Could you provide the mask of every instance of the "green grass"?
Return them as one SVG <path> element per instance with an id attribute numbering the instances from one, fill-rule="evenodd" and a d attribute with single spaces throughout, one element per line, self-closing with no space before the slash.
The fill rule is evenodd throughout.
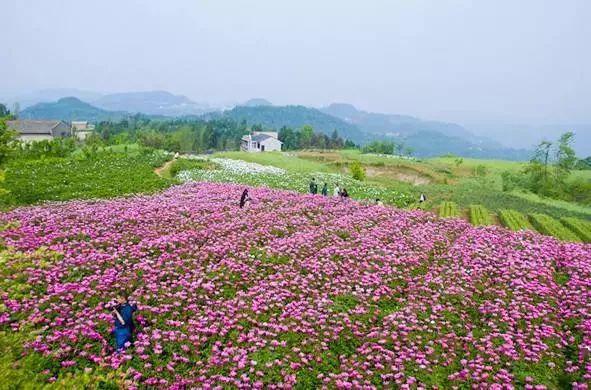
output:
<path id="1" fill-rule="evenodd" d="M 529 217 L 532 224 L 535 229 L 539 232 L 543 234 L 555 237 L 561 240 L 575 242 L 581 241 L 573 232 L 568 229 L 557 220 L 547 215 L 541 214 L 531 214 Z"/>
<path id="2" fill-rule="evenodd" d="M 471 223 L 475 226 L 488 226 L 493 224 L 491 216 L 488 210 L 484 207 L 480 205 L 471 205 L 469 208 L 469 218 Z"/>
<path id="3" fill-rule="evenodd" d="M 514 231 L 527 230 L 533 230 L 532 226 L 525 215 L 517 211 L 513 210 L 505 209 L 507 210 L 500 210 L 498 214 L 499 220 L 501 221 L 502 225 L 509 229 Z"/>
<path id="4" fill-rule="evenodd" d="M 561 219 L 562 224 L 568 228 L 579 237 L 582 241 L 587 243 L 591 243 L 591 223 L 589 222 L 570 217 L 566 217 Z"/>
<path id="5" fill-rule="evenodd" d="M 460 214 L 456 203 L 447 201 L 448 202 L 443 202 L 439 207 L 438 211 L 438 215 L 443 218 L 452 218 L 459 217 Z"/>
<path id="6" fill-rule="evenodd" d="M 11 192 L 2 200 L 9 206 L 33 204 L 43 201 L 60 201 L 72 199 L 107 198 L 138 193 L 151 192 L 166 188 L 171 182 L 159 177 L 153 172 L 154 168 L 163 164 L 167 158 L 165 154 L 155 152 L 132 156 L 118 153 L 103 152 L 98 154 L 93 158 L 85 159 L 80 157 L 54 158 L 35 160 L 11 160 L 6 167 L 6 180 L 3 186 Z"/>

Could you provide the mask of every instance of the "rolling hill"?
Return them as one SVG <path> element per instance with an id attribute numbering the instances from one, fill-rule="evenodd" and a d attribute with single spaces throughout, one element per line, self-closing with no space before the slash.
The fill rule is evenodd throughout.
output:
<path id="1" fill-rule="evenodd" d="M 316 130 L 329 135 L 336 129 L 341 136 L 357 143 L 361 143 L 369 141 L 372 137 L 355 126 L 340 119 L 322 112 L 316 109 L 303 106 L 275 106 L 259 105 L 250 107 L 242 106 L 238 106 L 230 110 L 224 111 L 220 113 L 212 113 L 204 115 L 203 118 L 207 119 L 212 118 L 228 118 L 239 122 L 245 120 L 248 125 L 254 125 L 259 124 L 266 128 L 270 128 L 279 129 L 284 126 L 295 128 L 300 128 L 305 125 L 310 125 Z"/>
<path id="2" fill-rule="evenodd" d="M 141 92 L 129 92 L 104 95 L 91 103 L 96 106 L 106 110 L 121 111 L 125 111 L 133 113 L 141 113 L 151 115 L 174 116 L 193 115 L 197 115 L 213 110 L 209 106 L 197 103 L 182 95 L 174 95 L 165 91 L 145 91 Z"/>
<path id="3" fill-rule="evenodd" d="M 128 116 L 128 113 L 121 111 L 110 111 L 101 109 L 80 100 L 80 99 L 73 97 L 60 98 L 57 102 L 47 103 L 39 103 L 27 108 L 20 113 L 19 117 L 22 119 L 55 119 L 68 121 L 79 120 L 85 120 L 93 122 L 105 121 L 107 120 L 118 121 Z"/>

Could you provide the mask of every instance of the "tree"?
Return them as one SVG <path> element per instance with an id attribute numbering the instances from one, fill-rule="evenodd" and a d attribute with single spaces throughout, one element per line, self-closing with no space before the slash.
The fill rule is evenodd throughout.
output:
<path id="1" fill-rule="evenodd" d="M 0 118 L 0 164 L 3 164 L 11 152 L 14 148 L 15 141 L 17 134 L 16 132 L 8 128 L 4 120 Z"/>
<path id="2" fill-rule="evenodd" d="M 283 142 L 283 150 L 294 150 L 299 149 L 298 137 L 296 133 L 293 129 L 284 126 L 280 129 L 278 134 L 279 140 Z"/>
<path id="3" fill-rule="evenodd" d="M 10 112 L 5 105 L 0 103 L 0 119 L 1 117 L 5 117 L 11 114 L 10 113 Z"/>
<path id="4" fill-rule="evenodd" d="M 564 183 L 566 179 L 574 168 L 577 162 L 576 153 L 572 147 L 572 143 L 574 138 L 574 132 L 567 132 L 562 134 L 558 141 L 555 154 L 556 167 L 555 172 L 555 176 L 558 183 Z"/>
<path id="5" fill-rule="evenodd" d="M 12 115 L 16 118 L 18 118 L 20 114 L 20 105 L 17 101 L 13 106 Z"/>
<path id="6" fill-rule="evenodd" d="M 350 165 L 349 167 L 351 175 L 352 175 L 353 179 L 361 181 L 365 179 L 366 173 L 364 168 L 359 161 L 353 161 Z"/>
<path id="7" fill-rule="evenodd" d="M 310 148 L 312 143 L 312 139 L 314 132 L 313 128 L 309 125 L 304 125 L 299 132 L 299 140 L 300 148 L 304 149 L 306 148 Z"/>

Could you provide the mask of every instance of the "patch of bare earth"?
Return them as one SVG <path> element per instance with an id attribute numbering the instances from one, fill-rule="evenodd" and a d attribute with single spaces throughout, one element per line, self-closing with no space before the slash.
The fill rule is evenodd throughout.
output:
<path id="1" fill-rule="evenodd" d="M 432 183 L 433 180 L 429 177 L 411 169 L 396 167 L 377 167 L 367 166 L 366 169 L 366 173 L 368 177 L 379 177 L 383 178 L 385 177 L 393 179 L 399 181 L 406 182 L 415 185 L 423 185 Z"/>

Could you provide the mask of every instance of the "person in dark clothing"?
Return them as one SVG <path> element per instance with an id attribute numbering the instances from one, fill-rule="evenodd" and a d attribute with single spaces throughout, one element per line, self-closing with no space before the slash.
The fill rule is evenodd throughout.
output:
<path id="1" fill-rule="evenodd" d="M 328 187 L 326 182 L 325 182 L 322 188 L 321 193 L 324 196 L 328 196 Z"/>
<path id="2" fill-rule="evenodd" d="M 312 179 L 309 185 L 309 189 L 311 194 L 317 194 L 318 192 L 318 187 L 314 177 Z"/>
<path id="3" fill-rule="evenodd" d="M 239 203 L 241 210 L 249 201 L 250 203 L 251 199 L 248 192 L 248 189 L 245 189 L 242 194 L 240 200 L 240 205 Z"/>
<path id="4" fill-rule="evenodd" d="M 130 303 L 127 295 L 120 295 L 117 299 L 117 304 L 113 309 L 114 324 L 115 328 L 113 332 L 116 346 L 116 351 L 120 352 L 127 348 L 127 343 L 133 343 L 133 336 L 135 329 L 135 325 L 133 319 L 133 314 L 137 309 L 137 305 Z"/>
<path id="5" fill-rule="evenodd" d="M 341 190 L 341 196 L 343 200 L 347 199 L 349 196 L 349 195 L 346 188 L 343 188 L 342 192 Z"/>

